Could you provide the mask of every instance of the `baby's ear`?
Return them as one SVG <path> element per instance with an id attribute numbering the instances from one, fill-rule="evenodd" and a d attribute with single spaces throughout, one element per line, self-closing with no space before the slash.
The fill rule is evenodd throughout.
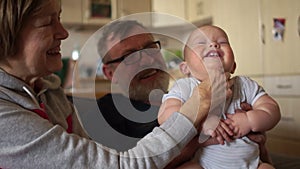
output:
<path id="1" fill-rule="evenodd" d="M 184 61 L 180 63 L 179 67 L 181 72 L 185 75 L 189 76 L 190 75 L 190 71 L 188 67 L 186 62 Z"/>
<path id="2" fill-rule="evenodd" d="M 230 73 L 233 74 L 234 74 L 236 67 L 236 62 L 234 62 L 234 64 Z"/>

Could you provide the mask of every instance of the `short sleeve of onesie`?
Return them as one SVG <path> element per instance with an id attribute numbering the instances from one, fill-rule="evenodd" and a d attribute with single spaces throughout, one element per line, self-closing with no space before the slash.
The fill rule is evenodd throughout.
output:
<path id="1" fill-rule="evenodd" d="M 163 96 L 162 101 L 163 103 L 166 99 L 173 98 L 178 99 L 182 102 L 186 102 L 186 100 L 190 97 L 195 86 L 200 83 L 197 79 L 193 78 L 184 78 L 177 80 L 171 88 L 169 92 Z"/>

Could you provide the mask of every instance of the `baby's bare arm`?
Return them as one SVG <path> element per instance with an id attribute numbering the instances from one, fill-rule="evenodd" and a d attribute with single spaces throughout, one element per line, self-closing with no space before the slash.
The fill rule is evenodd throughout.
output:
<path id="1" fill-rule="evenodd" d="M 247 111 L 246 114 L 250 125 L 253 132 L 263 132 L 272 129 L 279 121 L 281 117 L 280 112 L 279 106 L 274 99 L 272 99 L 269 95 L 265 95 L 261 97 L 254 103 L 253 108 L 253 110 Z"/>
<path id="2" fill-rule="evenodd" d="M 280 110 L 278 105 L 270 96 L 266 95 L 265 95 L 261 97 L 253 104 L 253 109 L 248 111 L 245 113 L 238 113 L 238 112 L 232 115 L 227 115 L 227 119 L 225 121 L 231 128 L 234 132 L 235 138 L 239 138 L 246 135 L 247 134 L 251 131 L 254 132 L 264 132 L 271 129 L 279 122 L 280 118 Z"/>

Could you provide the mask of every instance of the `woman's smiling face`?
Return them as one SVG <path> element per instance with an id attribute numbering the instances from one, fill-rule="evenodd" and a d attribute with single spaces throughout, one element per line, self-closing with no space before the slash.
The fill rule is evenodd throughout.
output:
<path id="1" fill-rule="evenodd" d="M 58 0 L 50 0 L 44 2 L 48 4 L 46 4 L 33 16 L 28 19 L 23 26 L 20 32 L 18 37 L 17 48 L 17 52 L 15 56 L 13 56 L 14 60 L 19 67 L 15 69 L 13 74 L 25 81 L 30 81 L 35 78 L 44 76 L 60 70 L 62 67 L 61 55 L 60 50 L 61 40 L 68 38 L 68 33 L 63 27 L 60 21 L 61 6 Z"/>

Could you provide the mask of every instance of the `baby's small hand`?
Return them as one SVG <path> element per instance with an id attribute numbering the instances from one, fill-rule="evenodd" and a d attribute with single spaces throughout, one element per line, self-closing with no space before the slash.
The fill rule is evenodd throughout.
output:
<path id="1" fill-rule="evenodd" d="M 249 125 L 248 119 L 246 113 L 242 113 L 240 112 L 233 114 L 228 114 L 226 115 L 227 119 L 226 118 L 225 122 L 230 128 L 233 132 L 234 134 L 234 138 L 240 138 L 246 135 L 251 131 L 251 127 Z"/>
<path id="2" fill-rule="evenodd" d="M 211 116 L 204 122 L 203 126 L 203 130 L 204 134 L 209 135 L 213 138 L 217 139 L 218 143 L 223 145 L 224 143 L 224 141 L 230 142 L 232 141 L 231 137 L 233 136 L 233 132 L 227 124 L 219 118 L 215 116 Z"/>

